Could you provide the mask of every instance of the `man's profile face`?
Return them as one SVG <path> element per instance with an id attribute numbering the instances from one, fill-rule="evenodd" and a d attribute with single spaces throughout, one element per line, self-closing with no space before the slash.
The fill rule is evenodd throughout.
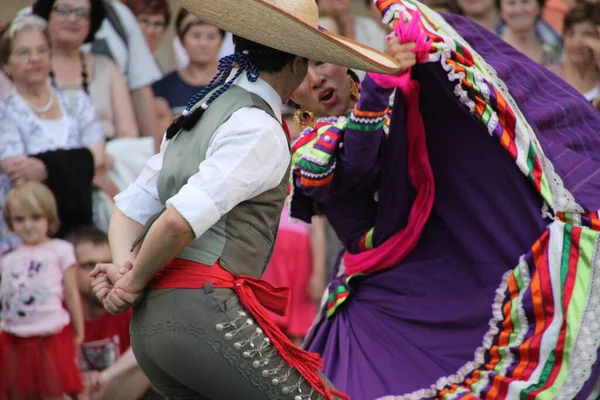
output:
<path id="1" fill-rule="evenodd" d="M 108 243 L 99 244 L 95 244 L 91 242 L 83 242 L 76 247 L 77 269 L 77 275 L 78 285 L 80 293 L 90 301 L 101 306 L 100 302 L 92 291 L 90 273 L 97 263 L 108 263 L 112 262 L 110 250 Z"/>

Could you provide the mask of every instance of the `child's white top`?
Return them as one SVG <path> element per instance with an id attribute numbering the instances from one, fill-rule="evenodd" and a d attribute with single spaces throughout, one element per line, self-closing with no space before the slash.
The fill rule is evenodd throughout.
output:
<path id="1" fill-rule="evenodd" d="M 64 327 L 70 323 L 70 317 L 67 311 L 63 306 L 63 277 L 67 268 L 76 264 L 74 247 L 68 242 L 58 239 L 54 239 L 37 246 L 22 245 L 0 259 L 0 273 L 1 277 L 0 292 L 1 318 L 4 324 L 4 331 L 17 336 L 26 337 L 49 335 L 60 332 Z"/>

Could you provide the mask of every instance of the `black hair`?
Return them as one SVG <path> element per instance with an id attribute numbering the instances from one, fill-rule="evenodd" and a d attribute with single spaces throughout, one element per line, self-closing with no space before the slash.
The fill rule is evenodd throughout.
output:
<path id="1" fill-rule="evenodd" d="M 76 247 L 83 243 L 91 243 L 98 246 L 99 245 L 108 244 L 108 236 L 102 231 L 96 227 L 91 225 L 82 225 L 70 230 L 65 239 L 65 240 L 69 242 L 75 247 Z"/>
<path id="2" fill-rule="evenodd" d="M 589 22 L 595 25 L 600 25 L 600 6 L 591 3 L 583 2 L 578 4 L 574 7 L 566 14 L 564 18 L 563 29 L 563 34 L 570 30 L 575 25 L 584 22 Z"/>
<path id="3" fill-rule="evenodd" d="M 105 0 L 89 0 L 90 4 L 90 27 L 89 34 L 83 43 L 90 43 L 94 41 L 95 35 L 100 28 L 106 16 L 106 9 L 109 5 L 105 5 Z M 41 17 L 47 21 L 49 21 L 51 12 L 56 0 L 36 0 L 32 7 L 32 13 Z"/>
<path id="4" fill-rule="evenodd" d="M 296 56 L 292 54 L 285 52 L 266 46 L 257 43 L 233 34 L 233 38 L 236 53 L 248 52 L 248 58 L 251 64 L 255 66 L 261 72 L 273 73 L 282 71 L 288 63 L 292 62 Z"/>

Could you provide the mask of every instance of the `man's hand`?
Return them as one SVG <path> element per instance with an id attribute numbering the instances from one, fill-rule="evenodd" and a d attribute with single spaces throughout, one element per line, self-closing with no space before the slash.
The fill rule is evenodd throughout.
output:
<path id="1" fill-rule="evenodd" d="M 136 306 L 141 300 L 143 293 L 143 288 L 135 284 L 132 273 L 131 271 L 125 274 L 121 279 L 119 279 L 103 301 L 104 307 L 110 314 L 119 314 L 124 312 L 130 308 Z"/>
<path id="2" fill-rule="evenodd" d="M 126 262 L 122 267 L 114 264 L 99 264 L 91 271 L 90 275 L 92 278 L 91 286 L 95 294 L 100 301 L 104 300 L 108 294 L 113 288 L 114 284 L 124 276 L 127 272 L 131 270 L 133 266 L 130 262 Z"/>

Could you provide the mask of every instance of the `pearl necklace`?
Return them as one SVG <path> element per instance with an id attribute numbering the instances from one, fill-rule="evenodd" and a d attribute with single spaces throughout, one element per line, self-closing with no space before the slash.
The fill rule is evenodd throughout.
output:
<path id="1" fill-rule="evenodd" d="M 49 86 L 48 85 L 48 90 L 50 94 L 50 98 L 47 104 L 46 104 L 42 106 L 37 106 L 25 98 L 23 97 L 26 102 L 31 109 L 37 114 L 41 114 L 43 118 L 45 118 L 45 114 L 53 107 L 55 100 L 55 98 L 54 94 Z"/>

